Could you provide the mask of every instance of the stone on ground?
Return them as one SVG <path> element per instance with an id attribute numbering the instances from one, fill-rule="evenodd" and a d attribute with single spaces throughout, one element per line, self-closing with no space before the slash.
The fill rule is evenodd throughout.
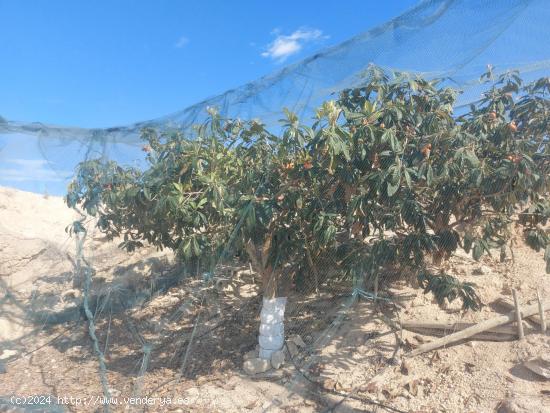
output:
<path id="1" fill-rule="evenodd" d="M 271 357 L 271 366 L 275 369 L 279 369 L 283 364 L 285 360 L 285 356 L 284 351 L 280 350 L 274 352 Z"/>
<path id="2" fill-rule="evenodd" d="M 254 358 L 245 361 L 243 365 L 244 370 L 247 374 L 252 375 L 256 374 L 263 373 L 271 369 L 271 365 L 270 360 L 267 360 L 259 358 Z"/>
<path id="3" fill-rule="evenodd" d="M 306 347 L 306 345 L 300 335 L 296 334 L 296 335 L 291 336 L 287 341 L 293 342 L 295 344 L 299 347 Z"/>
<path id="4" fill-rule="evenodd" d="M 298 346 L 292 341 L 288 341 L 287 340 L 286 347 L 288 350 L 290 357 L 293 358 L 298 355 L 299 351 Z"/>
<path id="5" fill-rule="evenodd" d="M 7 349 L 5 350 L 4 350 L 0 356 L 0 360 L 8 359 L 9 358 L 17 354 L 17 351 L 15 350 Z"/>

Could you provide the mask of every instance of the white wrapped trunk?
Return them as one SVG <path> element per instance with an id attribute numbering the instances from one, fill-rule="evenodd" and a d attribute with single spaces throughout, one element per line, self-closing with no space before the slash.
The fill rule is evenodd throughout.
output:
<path id="1" fill-rule="evenodd" d="M 273 352 L 283 349 L 284 339 L 284 315 L 287 299 L 285 296 L 272 299 L 263 299 L 262 309 L 260 315 L 261 322 L 259 332 L 259 344 L 260 348 L 259 353 L 259 357 L 263 359 L 270 359 Z"/>

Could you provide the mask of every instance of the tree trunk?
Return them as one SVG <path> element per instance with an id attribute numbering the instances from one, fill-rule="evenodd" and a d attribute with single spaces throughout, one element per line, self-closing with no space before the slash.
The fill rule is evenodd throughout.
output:
<path id="1" fill-rule="evenodd" d="M 286 297 L 277 297 L 278 281 L 281 271 L 278 269 L 274 269 L 267 263 L 270 244 L 270 239 L 269 237 L 262 247 L 262 252 L 259 252 L 257 247 L 250 241 L 246 244 L 245 248 L 250 259 L 251 264 L 254 270 L 260 274 L 262 285 L 263 299 L 262 308 L 260 316 L 261 321 L 259 332 L 259 357 L 265 359 L 270 359 L 272 354 L 277 351 L 282 350 L 284 342 L 284 313 L 286 305 Z"/>
<path id="2" fill-rule="evenodd" d="M 267 265 L 267 252 L 265 243 L 262 253 L 259 252 L 257 247 L 250 241 L 246 244 L 245 248 L 250 260 L 253 269 L 260 275 L 261 281 L 261 290 L 265 298 L 271 299 L 276 297 L 277 292 L 278 278 L 280 271 L 274 271 L 270 265 Z"/>

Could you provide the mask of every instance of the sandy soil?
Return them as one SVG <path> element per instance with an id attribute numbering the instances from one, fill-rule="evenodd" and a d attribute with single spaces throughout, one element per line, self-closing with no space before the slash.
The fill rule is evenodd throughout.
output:
<path id="1" fill-rule="evenodd" d="M 522 366 L 527 359 L 550 354 L 550 337 L 525 324 L 526 340 L 502 342 L 471 341 L 402 361 L 402 355 L 432 337 L 394 328 L 397 320 L 450 322 L 483 320 L 507 312 L 493 304 L 500 297 L 510 297 L 512 287 L 518 290 L 522 303 L 533 301 L 537 287 L 550 298 L 550 277 L 544 274 L 543 253 L 536 253 L 519 242 L 513 261 L 502 262 L 487 256 L 479 264 L 463 253 L 451 259 L 447 271 L 476 284 L 484 305 L 480 312 L 461 312 L 456 302 L 441 309 L 432 298 L 400 282 L 387 292 L 398 304 L 378 303 L 365 300 L 353 301 L 342 285 L 325 286 L 319 295 L 290 295 L 287 310 L 286 335 L 300 334 L 307 346 L 290 360 L 288 356 L 283 368 L 251 377 L 242 372 L 243 357 L 256 346 L 260 300 L 253 275 L 245 268 L 220 269 L 213 282 L 194 277 L 183 278 L 170 253 L 148 249 L 129 255 L 92 233 L 83 250 L 96 271 L 92 291 L 99 344 L 105 355 L 110 392 L 118 404 L 111 404 L 111 411 L 250 412 L 387 411 L 372 404 L 380 403 L 402 412 L 494 412 L 501 401 L 512 399 L 518 412 L 550 412 L 550 382 Z M 52 395 L 50 411 L 100 412 L 102 391 L 97 357 L 87 331 L 89 327 L 79 310 L 83 297 L 72 285 L 75 261 L 75 242 L 64 230 L 77 216 L 59 199 L 0 187 L 0 373 L 0 397 L 40 395 Z M 26 411 L 16 405 L 0 402 L 0 411 Z M 124 309 L 118 304 L 131 298 L 131 307 Z M 149 405 L 135 405 L 147 396 Z M 140 396 L 133 403 L 123 397 Z"/>

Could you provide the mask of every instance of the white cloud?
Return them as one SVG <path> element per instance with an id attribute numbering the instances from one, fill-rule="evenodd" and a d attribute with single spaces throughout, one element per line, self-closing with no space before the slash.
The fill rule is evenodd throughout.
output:
<path id="1" fill-rule="evenodd" d="M 260 54 L 263 57 L 270 58 L 281 62 L 290 56 L 299 52 L 305 43 L 328 38 L 328 36 L 324 36 L 321 30 L 315 29 L 299 29 L 288 35 L 277 34 L 279 32 L 275 31 L 274 32 L 277 36 L 273 42 L 268 45 L 267 50 Z"/>
<path id="2" fill-rule="evenodd" d="M 72 171 L 63 171 L 55 170 L 51 167 L 51 163 L 45 160 L 19 159 L 9 159 L 4 162 L 13 166 L 5 168 L 0 168 L 0 181 L 15 181 L 19 182 L 26 181 L 37 181 L 58 182 L 63 181 L 72 175 Z"/>
<path id="3" fill-rule="evenodd" d="M 181 36 L 177 41 L 174 46 L 174 47 L 178 48 L 182 48 L 186 46 L 190 41 L 186 36 Z"/>

